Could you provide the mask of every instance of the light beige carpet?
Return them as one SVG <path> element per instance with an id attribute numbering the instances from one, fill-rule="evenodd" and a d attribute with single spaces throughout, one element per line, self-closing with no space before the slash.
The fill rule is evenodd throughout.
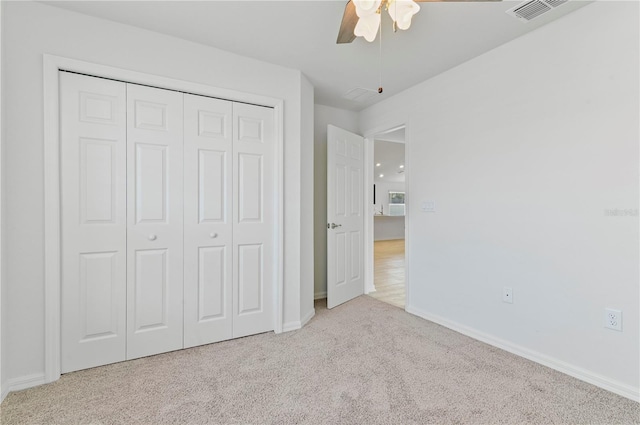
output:
<path id="1" fill-rule="evenodd" d="M 68 374 L 55 383 L 10 394 L 1 405 L 0 419 L 1 425 L 24 424 L 433 424 L 546 424 L 619 424 L 640 423 L 640 405 L 634 402 L 456 333 L 364 295 L 329 312 L 321 303 L 316 305 L 317 316 L 302 330 L 278 335 L 269 333 Z"/>

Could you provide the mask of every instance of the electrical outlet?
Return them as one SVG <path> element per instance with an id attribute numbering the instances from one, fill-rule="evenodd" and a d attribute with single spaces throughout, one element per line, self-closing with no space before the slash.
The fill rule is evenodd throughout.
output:
<path id="1" fill-rule="evenodd" d="M 613 330 L 622 331 L 622 311 L 617 309 L 605 308 L 605 328 L 611 329 Z"/>
<path id="2" fill-rule="evenodd" d="M 511 287 L 503 287 L 503 302 L 508 303 L 513 303 L 513 291 Z"/>

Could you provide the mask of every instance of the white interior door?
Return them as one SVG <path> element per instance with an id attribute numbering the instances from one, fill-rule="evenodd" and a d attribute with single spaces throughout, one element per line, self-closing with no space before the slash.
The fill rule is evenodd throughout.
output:
<path id="1" fill-rule="evenodd" d="M 185 348 L 232 338 L 232 261 L 233 257 L 232 236 L 232 102 L 187 94 L 184 99 L 185 129 L 184 151 L 185 171 L 184 210 L 184 277 L 185 281 L 184 344 Z"/>
<path id="2" fill-rule="evenodd" d="M 127 360 L 182 348 L 183 344 L 183 93 L 131 84 L 127 84 L 127 196 L 128 200 L 127 221 Z"/>
<path id="3" fill-rule="evenodd" d="M 327 142 L 328 165 L 327 176 L 327 256 L 327 307 L 332 308 L 349 300 L 363 294 L 364 257 L 363 242 L 364 216 L 363 202 L 364 194 L 363 177 L 364 163 L 363 152 L 364 138 L 329 124 Z"/>
<path id="4" fill-rule="evenodd" d="M 125 83 L 60 72 L 60 138 L 62 226 L 61 345 L 61 369 L 63 373 L 124 360 L 126 347 L 126 102 Z"/>
<path id="5" fill-rule="evenodd" d="M 273 289 L 276 258 L 275 253 L 275 201 L 277 197 L 275 190 L 275 152 L 274 109 L 239 103 L 233 103 L 233 318 L 233 336 L 237 337 L 269 331 L 274 329 Z"/>

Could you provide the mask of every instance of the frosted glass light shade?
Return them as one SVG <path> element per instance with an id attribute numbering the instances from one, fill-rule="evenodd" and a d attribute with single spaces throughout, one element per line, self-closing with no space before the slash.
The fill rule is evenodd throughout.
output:
<path id="1" fill-rule="evenodd" d="M 364 37 L 368 42 L 372 42 L 375 38 L 379 28 L 381 19 L 381 14 L 373 13 L 373 14 L 359 18 L 354 31 L 354 35 Z"/>
<path id="2" fill-rule="evenodd" d="M 420 6 L 413 0 L 390 0 L 389 2 L 388 11 L 391 18 L 395 21 L 398 28 L 405 30 L 410 27 L 412 17 L 420 10 Z"/>
<path id="3" fill-rule="evenodd" d="M 358 17 L 362 18 L 370 15 L 376 12 L 380 6 L 382 0 L 352 0 L 356 8 L 356 13 Z"/>

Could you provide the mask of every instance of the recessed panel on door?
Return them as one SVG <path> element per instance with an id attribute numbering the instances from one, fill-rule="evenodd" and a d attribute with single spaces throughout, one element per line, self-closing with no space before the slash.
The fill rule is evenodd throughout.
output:
<path id="1" fill-rule="evenodd" d="M 238 209 L 239 222 L 259 222 L 262 220 L 263 200 L 263 160 L 262 155 L 240 153 L 238 156 Z"/>
<path id="2" fill-rule="evenodd" d="M 135 180 L 136 202 L 135 206 L 137 223 L 153 222 L 166 222 L 166 217 L 168 192 L 167 181 L 168 176 L 167 161 L 168 145 L 156 145 L 141 143 L 136 143 L 135 150 Z"/>
<path id="3" fill-rule="evenodd" d="M 183 137 L 183 94 L 176 92 L 131 84 L 127 84 L 127 115 L 128 183 L 127 271 L 128 289 L 127 358 L 130 359 L 183 348 Z"/>
<path id="4" fill-rule="evenodd" d="M 185 137 L 184 153 L 185 169 L 184 210 L 184 290 L 185 298 L 184 329 L 184 345 L 188 347 L 205 344 L 232 338 L 232 265 L 233 258 L 232 237 L 233 233 L 232 222 L 232 102 L 192 95 L 184 95 Z"/>
<path id="5" fill-rule="evenodd" d="M 137 250 L 135 254 L 135 279 L 132 283 L 134 287 L 134 300 L 133 300 L 135 315 L 132 319 L 134 320 L 134 332 L 137 333 L 168 326 L 168 304 L 167 253 L 167 249 L 147 250 Z"/>
<path id="6" fill-rule="evenodd" d="M 119 309 L 117 295 L 118 295 L 117 252 L 103 252 L 99 253 L 80 253 L 80 302 L 81 310 L 80 323 L 83 328 L 80 341 L 85 342 L 98 339 L 114 338 L 118 336 Z"/>
<path id="7" fill-rule="evenodd" d="M 227 255 L 225 247 L 199 247 L 198 270 L 198 322 L 200 323 L 225 317 L 227 307 L 225 304 L 226 292 L 231 290 L 226 283 L 228 271 L 226 267 L 226 259 Z"/>
<path id="8" fill-rule="evenodd" d="M 360 217 L 362 214 L 362 206 L 363 190 L 362 192 L 363 183 L 361 179 L 362 175 L 362 171 L 360 168 L 352 167 L 350 169 L 350 185 L 351 185 L 349 193 L 350 193 L 349 199 L 350 215 L 354 217 Z"/>
<path id="9" fill-rule="evenodd" d="M 334 213 L 335 217 L 343 217 L 347 215 L 346 213 L 347 193 L 346 189 L 347 173 L 346 166 L 342 165 L 337 165 L 334 170 L 335 174 L 335 179 L 336 185 L 334 193 L 335 200 L 334 205 L 335 206 Z"/>
<path id="10" fill-rule="evenodd" d="M 198 149 L 198 161 L 197 165 L 198 177 L 198 223 L 211 222 L 221 223 L 226 221 L 227 206 L 228 202 L 227 198 L 229 194 L 227 178 L 227 153 L 224 151 L 220 151 L 208 149 Z"/>
<path id="11" fill-rule="evenodd" d="M 117 140 L 89 138 L 80 138 L 80 216 L 82 224 L 115 224 L 117 191 L 116 178 L 116 160 Z"/>
<path id="12" fill-rule="evenodd" d="M 215 106 L 203 109 L 198 108 L 197 113 L 197 120 L 198 131 L 197 135 L 204 137 L 224 140 L 230 137 L 229 131 L 230 127 L 230 102 L 206 98 L 208 99 L 199 99 L 204 103 L 216 104 Z M 222 106 L 218 111 L 221 104 Z"/>
<path id="13" fill-rule="evenodd" d="M 363 271 L 360 265 L 362 262 L 361 255 L 362 257 L 362 243 L 363 237 L 362 232 L 358 231 L 351 231 L 349 237 L 350 235 L 350 264 L 351 268 L 349 277 L 351 281 L 359 280 Z"/>
<path id="14" fill-rule="evenodd" d="M 335 238 L 335 250 L 334 254 L 335 262 L 335 281 L 337 286 L 343 285 L 347 283 L 347 263 L 345 255 L 348 251 L 347 250 L 347 241 L 346 234 L 342 231 L 336 233 Z"/>
<path id="15" fill-rule="evenodd" d="M 63 373 L 124 360 L 126 353 L 126 101 L 125 83 L 60 72 L 60 176 L 62 212 L 61 219 L 61 369 Z"/>
<path id="16" fill-rule="evenodd" d="M 116 126 L 124 124 L 120 118 L 124 113 L 122 106 L 122 100 L 118 95 L 120 93 L 113 93 L 117 95 L 108 95 L 97 93 L 89 88 L 90 91 L 79 91 L 80 108 L 79 109 L 80 121 L 86 123 L 92 123 Z M 103 82 L 94 81 L 94 83 L 103 84 Z M 65 75 L 64 79 L 69 79 Z"/>
<path id="17" fill-rule="evenodd" d="M 242 115 L 237 115 L 237 122 L 238 123 L 237 130 L 238 134 L 236 139 L 241 142 L 252 143 L 264 143 L 264 119 L 260 118 L 255 118 L 246 114 Z"/>
<path id="18" fill-rule="evenodd" d="M 166 132 L 168 129 L 167 115 L 168 113 L 169 105 L 163 102 L 150 102 L 137 99 L 133 102 L 133 111 L 135 126 L 134 128 L 161 131 Z"/>
<path id="19" fill-rule="evenodd" d="M 249 313 L 262 311 L 263 303 L 263 273 L 262 244 L 255 244 L 253 245 L 240 245 L 238 248 L 238 292 L 239 296 L 238 303 L 238 314 L 241 315 Z"/>

